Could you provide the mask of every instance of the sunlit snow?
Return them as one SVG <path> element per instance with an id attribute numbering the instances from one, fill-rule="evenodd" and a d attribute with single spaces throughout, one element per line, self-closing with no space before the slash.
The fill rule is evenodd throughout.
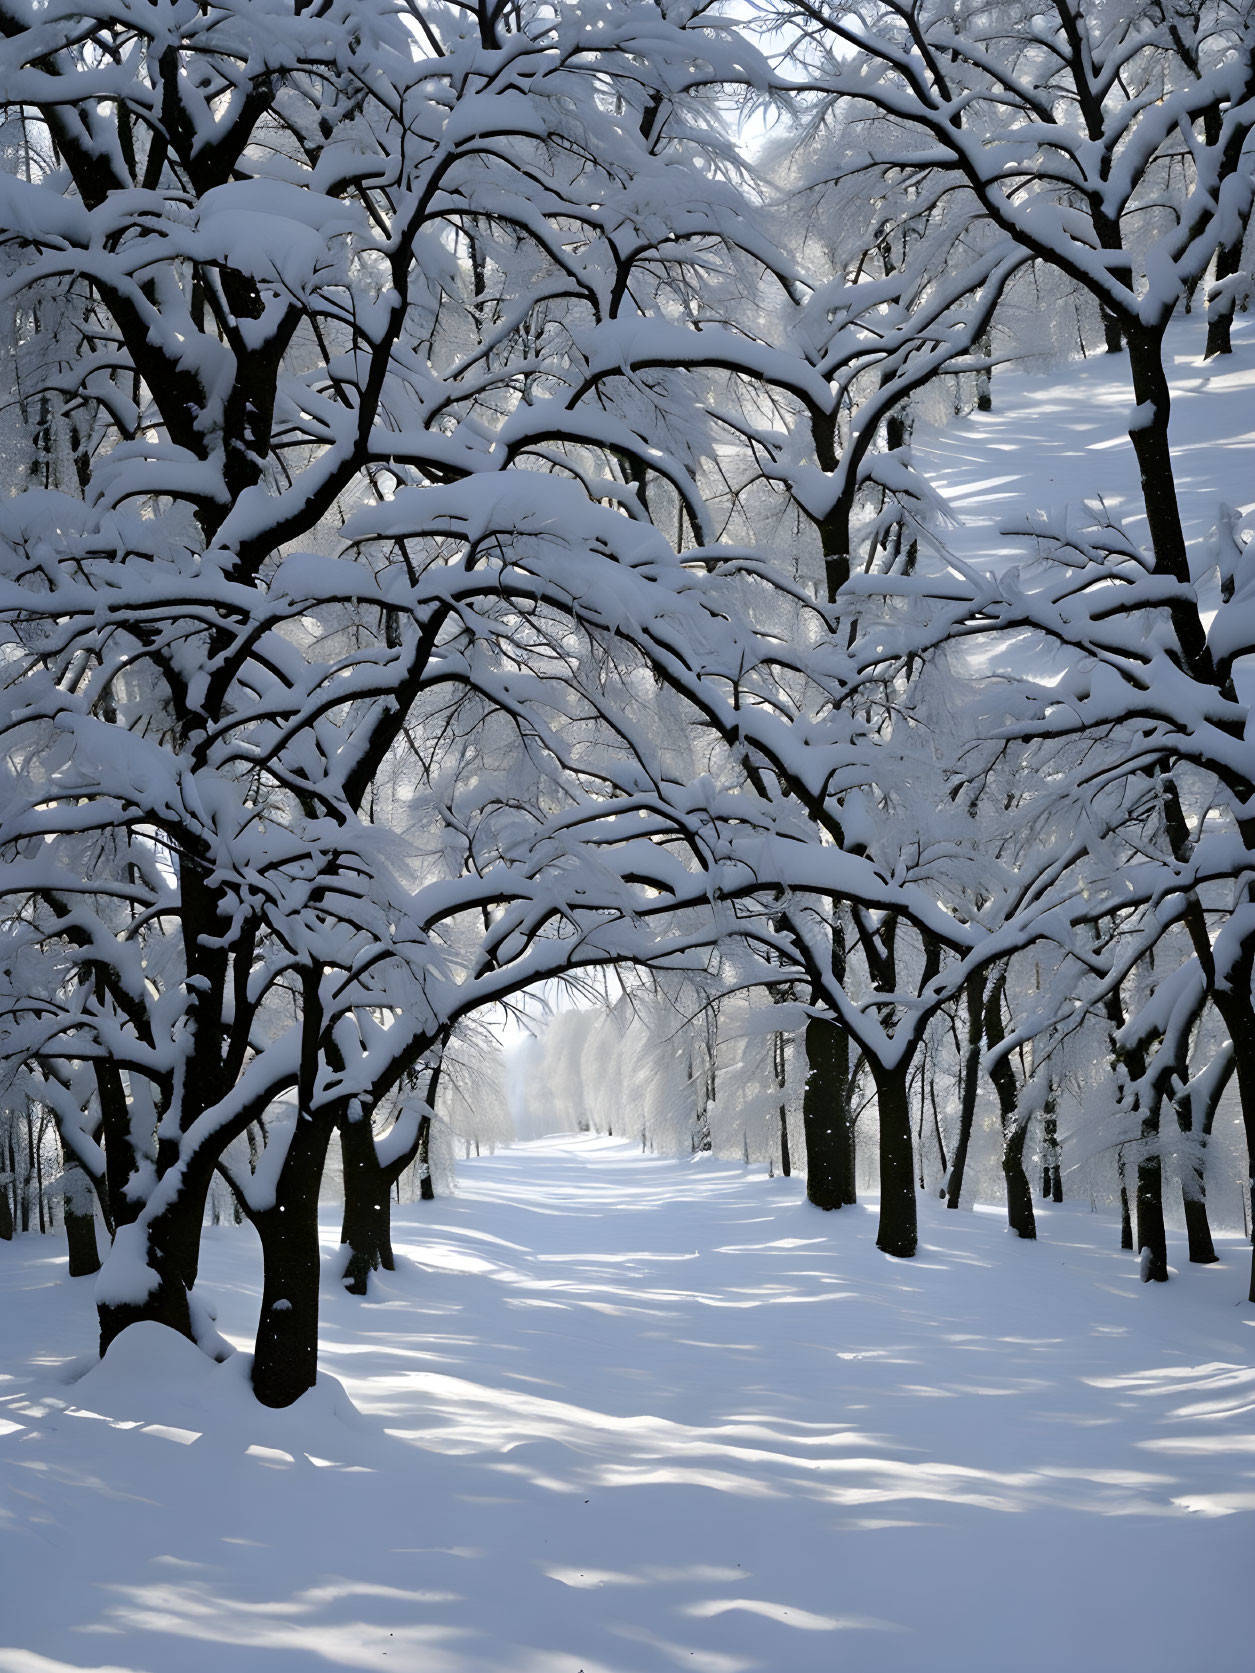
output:
<path id="1" fill-rule="evenodd" d="M 392 1667 L 411 1673 L 639 1673 L 685 1665 L 736 1673 L 960 1670 L 1221 1667 L 1240 1636 L 1255 1495 L 1255 1370 L 1251 1321 L 1235 1303 L 1247 1250 L 1236 1234 L 1220 1239 L 1221 1266 L 1182 1268 L 1170 1286 L 1143 1286 L 1111 1220 L 1078 1205 L 1039 1209 L 1040 1243 L 1020 1244 L 996 1212 L 951 1214 L 926 1202 L 920 1258 L 898 1263 L 873 1248 L 873 1203 L 828 1217 L 802 1203 L 800 1184 L 713 1160 L 659 1160 L 619 1141 L 569 1134 L 464 1164 L 460 1195 L 396 1212 L 397 1268 L 361 1303 L 339 1290 L 337 1223 L 327 1216 L 320 1387 L 284 1413 L 259 1408 L 248 1390 L 246 1350 L 219 1367 L 158 1326 L 136 1326 L 94 1370 L 76 1356 L 92 1331 L 91 1283 L 65 1283 L 35 1237 L 0 1247 L 0 1473 L 3 1673 Z M 219 1325 L 241 1351 L 252 1343 L 260 1273 L 250 1232 L 207 1231 L 203 1285 L 221 1303 Z"/>

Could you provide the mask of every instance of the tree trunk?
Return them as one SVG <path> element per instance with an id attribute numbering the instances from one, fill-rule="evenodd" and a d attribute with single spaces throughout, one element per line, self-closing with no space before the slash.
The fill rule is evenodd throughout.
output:
<path id="1" fill-rule="evenodd" d="M 1141 1273 L 1143 1282 L 1166 1282 L 1168 1278 L 1166 1235 L 1162 1197 L 1162 1164 L 1158 1149 L 1159 1123 L 1157 1110 L 1144 1119 L 1142 1129 L 1143 1144 L 1155 1146 L 1154 1150 L 1140 1156 L 1137 1169 L 1137 1243 L 1142 1262 Z"/>
<path id="2" fill-rule="evenodd" d="M 149 1293 L 141 1298 L 107 1294 L 97 1300 L 100 1354 L 104 1356 L 115 1339 L 130 1325 L 141 1322 L 157 1322 L 194 1341 L 195 1337 L 191 1321 L 188 1289 L 154 1240 L 154 1228 L 158 1237 L 162 1227 L 120 1228 L 115 1238 L 115 1249 L 125 1233 L 138 1240 L 136 1259 L 146 1259 L 156 1281 Z"/>
<path id="3" fill-rule="evenodd" d="M 1128 337 L 1131 376 L 1137 407 L 1129 435 L 1138 461 L 1140 481 L 1157 574 L 1170 577 L 1184 587 L 1190 586 L 1189 562 L 1181 520 L 1169 437 L 1170 389 L 1163 363 L 1162 334 L 1130 330 Z M 1204 632 L 1196 607 L 1184 602 L 1171 608 L 1172 622 L 1188 671 L 1192 673 L 1201 660 L 1209 663 Z"/>
<path id="4" fill-rule="evenodd" d="M 1134 1247 L 1129 1195 L 1127 1187 L 1126 1168 L 1123 1146 L 1118 1152 L 1117 1162 L 1121 1211 L 1121 1231 L 1120 1246 L 1123 1251 L 1132 1251 Z"/>
<path id="5" fill-rule="evenodd" d="M 36 1190 L 36 1197 L 38 1212 L 38 1228 L 41 1235 L 47 1233 L 50 1228 L 48 1223 L 46 1195 L 43 1171 L 43 1145 L 46 1123 L 45 1118 L 42 1114 L 37 1127 L 34 1150 Z M 32 1118 L 28 1114 L 28 1121 Z"/>
<path id="6" fill-rule="evenodd" d="M 826 1211 L 856 1202 L 854 1134 L 849 1104 L 850 1082 L 850 1046 L 848 1033 L 829 1019 L 811 1018 L 804 1032 L 808 1069 L 803 1096 L 803 1128 L 807 1173 L 807 1200 Z"/>
<path id="7" fill-rule="evenodd" d="M 1209 306 L 1204 359 L 1232 353 L 1231 330 L 1234 308 L 1234 301 L 1231 294 L 1219 298 Z M 1217 251 L 1215 263 L 1215 281 L 1219 282 L 1232 277 L 1240 271 L 1244 239 L 1240 236 L 1231 242 L 1220 246 Z"/>
<path id="8" fill-rule="evenodd" d="M 434 1201 L 435 1195 L 430 1165 L 430 1134 L 431 1120 L 429 1115 L 425 1115 L 420 1122 L 419 1140 L 417 1152 L 419 1171 L 420 1201 Z"/>
<path id="9" fill-rule="evenodd" d="M 1182 1197 L 1188 1244 L 1188 1260 L 1194 1264 L 1215 1264 L 1219 1259 L 1214 1247 L 1205 1198 L 1201 1196 L 1190 1196 L 1183 1182 Z"/>
<path id="10" fill-rule="evenodd" d="M 346 1112 L 340 1122 L 345 1195 L 341 1242 L 349 1248 L 344 1275 L 345 1288 L 350 1294 L 366 1295 L 371 1270 L 395 1270 L 390 1234 L 391 1192 L 407 1168 L 418 1160 L 421 1200 L 434 1200 L 430 1168 L 431 1117 L 442 1072 L 442 1058 L 431 1068 L 424 1101 L 428 1107 L 417 1123 L 412 1143 L 392 1157 L 386 1167 L 379 1162 L 371 1118 L 364 1114 L 352 1120 Z"/>
<path id="11" fill-rule="evenodd" d="M 6 1159 L 3 1146 L 0 1146 L 0 1241 L 11 1241 L 14 1235 L 14 1224 L 9 1189 L 9 1180 L 5 1177 L 6 1169 Z"/>
<path id="12" fill-rule="evenodd" d="M 98 1250 L 95 1219 L 96 1193 L 86 1171 L 72 1152 L 63 1147 L 63 1177 L 62 1181 L 65 1229 L 67 1242 L 69 1276 L 74 1277 L 93 1275 L 100 1270 L 101 1263 Z"/>
<path id="13" fill-rule="evenodd" d="M 1246 946 L 1232 965 L 1225 986 L 1218 985 L 1213 996 L 1215 1005 L 1230 1035 L 1248 1155 L 1248 1188 L 1252 1193 L 1252 1260 L 1248 1299 L 1255 1304 L 1255 1014 L 1251 1001 L 1252 966 L 1255 962 L 1255 946 Z"/>
<path id="14" fill-rule="evenodd" d="M 198 1275 L 201 1232 L 214 1168 L 207 1155 L 191 1156 L 184 1164 L 179 1187 L 146 1227 L 135 1223 L 133 1235 L 138 1241 L 135 1257 L 144 1260 L 156 1278 L 152 1291 L 143 1300 L 123 1299 L 98 1298 L 101 1354 L 129 1324 L 147 1320 L 161 1323 L 195 1341 L 190 1315 L 189 1296 Z M 114 1243 L 120 1234 L 130 1228 L 121 1225 Z"/>
<path id="15" fill-rule="evenodd" d="M 1194 1138 L 1195 1143 L 1181 1160 L 1181 1188 L 1188 1243 L 1188 1259 L 1195 1264 L 1212 1264 L 1218 1261 L 1211 1232 L 1206 1202 L 1206 1147 L 1212 1131 L 1216 1110 L 1232 1072 L 1232 1059 L 1230 1055 L 1228 1071 L 1214 1077 L 1209 1087 L 1200 1120 L 1187 1099 L 1179 1098 L 1174 1102 L 1178 1125 L 1183 1134 Z"/>
<path id="16" fill-rule="evenodd" d="M 991 1065 L 990 1074 L 999 1102 L 1003 1140 L 1002 1157 L 1009 1227 L 1022 1239 L 1035 1239 L 1036 1235 L 1031 1186 L 1023 1162 L 1028 1123 L 1019 1114 L 1017 1081 L 1007 1055 L 1002 1055 Z M 1005 1038 L 1002 1016 L 1002 1005 L 1006 982 L 1005 972 L 994 982 L 985 1007 L 985 1038 L 991 1050 L 1002 1044 Z"/>
<path id="17" fill-rule="evenodd" d="M 344 1287 L 350 1294 L 366 1295 L 371 1271 L 395 1269 L 390 1237 L 390 1177 L 379 1164 L 370 1115 L 361 1112 L 354 1118 L 343 1115 L 339 1125 L 344 1181 L 344 1205 L 340 1243 L 348 1248 L 344 1272 Z"/>
<path id="18" fill-rule="evenodd" d="M 773 1065 L 777 1086 L 780 1091 L 782 1100 L 778 1110 L 781 1172 L 784 1177 L 791 1177 L 791 1156 L 788 1126 L 787 1106 L 782 1097 L 787 1083 L 787 1065 L 785 1035 L 778 1031 L 773 1037 Z"/>
<path id="19" fill-rule="evenodd" d="M 25 1171 L 21 1196 L 21 1231 L 28 1234 L 32 1228 L 32 1189 L 34 1178 L 34 1139 L 33 1118 L 28 1104 L 24 1113 L 26 1145 L 25 1150 Z"/>
<path id="20" fill-rule="evenodd" d="M 879 1123 L 881 1200 L 877 1247 L 888 1254 L 909 1259 L 915 1255 L 918 1243 L 914 1164 L 908 1093 L 910 1061 L 887 1069 L 874 1058 L 868 1058 L 876 1086 Z"/>
<path id="21" fill-rule="evenodd" d="M 969 977 L 965 987 L 967 1018 L 967 1045 L 963 1067 L 959 1131 L 947 1185 L 947 1209 L 957 1209 L 960 1203 L 971 1136 L 973 1130 L 983 1037 L 984 978 L 979 972 Z"/>
<path id="22" fill-rule="evenodd" d="M 251 1384 L 258 1401 L 270 1407 L 287 1407 L 316 1384 L 320 1270 L 317 1211 L 319 1184 L 337 1112 L 319 1111 L 312 1116 L 303 1112 L 299 1115 L 279 1177 L 274 1206 L 254 1216 L 263 1251 L 263 1289 Z"/>
<path id="23" fill-rule="evenodd" d="M 1043 1155 L 1041 1197 L 1043 1201 L 1063 1202 L 1061 1175 L 1060 1152 L 1055 1096 L 1053 1089 L 1047 1099 L 1043 1113 Z"/>

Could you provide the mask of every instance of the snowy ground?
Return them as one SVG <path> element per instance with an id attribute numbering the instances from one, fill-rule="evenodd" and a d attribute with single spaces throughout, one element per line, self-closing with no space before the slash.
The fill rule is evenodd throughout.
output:
<path id="1" fill-rule="evenodd" d="M 401 1673 L 697 1673 L 1058 1669 L 1112 1673 L 1245 1665 L 1255 1502 L 1255 1311 L 1242 1303 L 1246 1248 L 1227 1238 L 1221 1267 L 1183 1270 L 1167 1287 L 1143 1287 L 1109 1220 L 1074 1206 L 1042 1211 L 1042 1242 L 1020 1245 L 992 1211 L 953 1214 L 925 1203 L 921 1256 L 908 1264 L 878 1255 L 869 1206 L 827 1217 L 803 1204 L 799 1185 L 728 1164 L 643 1158 L 618 1141 L 570 1137 L 535 1142 L 465 1166 L 460 1196 L 398 1213 L 399 1268 L 365 1304 L 336 1289 L 329 1218 L 322 1360 L 332 1377 L 287 1414 L 260 1410 L 246 1392 L 244 1355 L 218 1367 L 154 1326 L 127 1333 L 102 1364 L 69 1383 L 66 1364 L 91 1339 L 91 1281 L 69 1281 L 51 1239 L 0 1245 L 0 1666 L 1 1673 L 159 1673 L 390 1667 Z M 257 1250 L 247 1229 L 208 1233 L 204 1279 L 229 1338 L 247 1348 L 256 1312 Z"/>
<path id="2" fill-rule="evenodd" d="M 941 426 L 920 424 L 913 439 L 914 459 L 945 500 L 957 522 L 941 532 L 950 548 L 969 561 L 1024 558 L 1026 544 L 1000 534 L 1001 526 L 1034 509 L 1054 516 L 1100 499 L 1140 539 L 1146 539 L 1136 462 L 1126 431 L 1133 402 L 1127 356 L 1097 355 L 1049 371 L 1005 369 L 995 374 L 992 413 L 973 412 Z M 1255 318 L 1238 318 L 1232 356 L 1202 360 L 1205 325 L 1197 316 L 1174 323 L 1166 340 L 1166 360 L 1172 392 L 1171 430 L 1175 475 L 1187 539 L 1198 549 L 1216 524 L 1221 502 L 1244 513 L 1255 507 Z"/>

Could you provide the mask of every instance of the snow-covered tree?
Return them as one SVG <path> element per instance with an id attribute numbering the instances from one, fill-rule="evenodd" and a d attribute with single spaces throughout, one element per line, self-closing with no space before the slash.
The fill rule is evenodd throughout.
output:
<path id="1" fill-rule="evenodd" d="M 200 1221 L 215 1169 L 234 1140 L 265 1130 L 246 1188 L 267 1261 L 253 1385 L 268 1403 L 284 1404 L 312 1383 L 317 1302 L 316 1199 L 329 1136 L 380 1106 L 464 1014 L 572 963 L 622 953 L 613 926 L 638 890 L 660 893 L 647 832 L 620 830 L 603 798 L 590 816 L 578 787 L 513 821 L 497 797 L 464 810 L 455 863 L 424 872 L 373 819 L 372 791 L 422 698 L 438 690 L 477 692 L 518 714 L 517 644 L 540 587 L 572 597 L 574 549 L 546 537 L 555 507 L 569 507 L 580 545 L 635 563 L 633 524 L 542 469 L 557 407 L 534 429 L 528 399 L 570 328 L 553 317 L 559 301 L 631 279 L 606 263 L 633 192 L 631 168 L 678 91 L 716 75 L 653 7 L 499 9 L 224 4 L 171 19 L 139 4 L 86 15 L 14 4 L 0 7 L 8 88 L 41 138 L 28 175 L 0 182 L 13 293 L 59 284 L 79 306 L 72 405 L 88 468 L 79 480 L 29 486 L 3 507 L 5 674 L 14 695 L 5 735 L 4 892 L 12 961 L 35 973 L 8 1014 L 5 1053 L 96 1083 L 62 1136 L 108 1198 L 116 1236 L 99 1290 L 102 1346 L 140 1317 L 192 1333 Z M 394 512 L 423 481 L 436 528 L 336 551 L 336 526 L 355 503 Z M 648 448 L 606 414 L 597 438 L 628 457 Z"/>

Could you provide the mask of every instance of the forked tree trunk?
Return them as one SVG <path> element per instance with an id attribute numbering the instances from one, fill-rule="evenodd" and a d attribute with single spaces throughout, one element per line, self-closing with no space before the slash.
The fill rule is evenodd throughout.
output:
<path id="1" fill-rule="evenodd" d="M 421 1201 L 435 1198 L 430 1167 L 431 1118 L 443 1066 L 438 1062 L 430 1073 L 424 1101 L 428 1107 L 416 1125 L 413 1142 L 381 1166 L 371 1121 L 366 1113 L 351 1121 L 346 1112 L 340 1123 L 344 1179 L 344 1207 L 340 1242 L 348 1248 L 344 1274 L 345 1287 L 350 1294 L 364 1295 L 368 1292 L 369 1274 L 376 1270 L 395 1270 L 391 1240 L 391 1191 L 409 1166 L 417 1161 Z"/>
<path id="2" fill-rule="evenodd" d="M 120 1225 L 114 1243 L 124 1235 L 136 1239 L 135 1258 L 146 1262 L 155 1279 L 153 1288 L 144 1298 L 107 1289 L 97 1299 L 101 1355 L 124 1329 L 135 1322 L 156 1321 L 195 1341 L 188 1298 L 198 1275 L 201 1232 L 214 1165 L 203 1156 L 194 1156 L 186 1162 L 176 1191 L 146 1226 L 133 1221 L 134 1229 Z"/>
<path id="3" fill-rule="evenodd" d="M 131 1295 L 114 1295 L 110 1292 L 107 1299 L 98 1298 L 99 1347 L 102 1358 L 114 1340 L 130 1325 L 141 1322 L 157 1322 L 195 1341 L 191 1319 L 188 1289 L 159 1256 L 155 1268 L 150 1244 L 148 1263 L 155 1272 L 157 1280 L 151 1291 L 141 1299 Z"/>

